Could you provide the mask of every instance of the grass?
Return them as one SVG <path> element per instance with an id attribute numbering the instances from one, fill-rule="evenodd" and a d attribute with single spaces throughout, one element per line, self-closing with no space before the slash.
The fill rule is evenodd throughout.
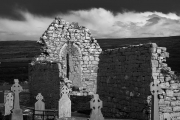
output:
<path id="1" fill-rule="evenodd" d="M 1 41 L 0 44 L 0 63 L 1 61 L 0 68 L 0 74 L 1 72 L 0 80 L 12 81 L 15 78 L 24 79 L 28 79 L 28 63 L 30 63 L 33 58 L 37 56 L 41 53 L 40 49 L 40 45 L 35 41 L 25 40 L 27 41 Z M 171 66 L 172 71 L 175 71 L 180 73 L 180 46 L 180 36 L 174 36 L 172 37 L 163 37 L 143 38 L 121 38 L 114 39 L 110 38 L 104 39 L 97 39 L 97 41 L 103 50 L 116 48 L 125 46 L 130 45 L 134 45 L 146 43 L 152 42 L 150 43 L 156 43 L 160 47 L 166 47 L 168 52 L 170 53 L 170 58 L 167 58 L 167 63 L 170 68 Z M 21 77 L 23 72 L 23 77 Z"/>

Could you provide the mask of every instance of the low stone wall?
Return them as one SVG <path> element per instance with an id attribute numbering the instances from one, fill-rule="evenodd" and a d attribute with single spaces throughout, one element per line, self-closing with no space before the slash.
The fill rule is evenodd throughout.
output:
<path id="1" fill-rule="evenodd" d="M 151 95 L 150 90 L 150 83 L 154 80 L 154 76 L 161 73 L 157 59 L 160 59 L 157 54 L 161 54 L 161 59 L 169 54 L 162 50 L 165 50 L 165 48 L 159 47 L 154 43 L 145 44 L 141 45 L 131 46 L 109 50 L 104 51 L 100 56 L 98 76 L 97 85 L 97 93 L 99 94 L 100 98 L 103 102 L 103 107 L 102 112 L 105 117 L 124 118 L 133 118 L 137 119 L 144 120 L 148 119 L 148 113 L 149 109 L 148 102 L 148 96 Z M 156 72 L 159 71 L 159 73 Z"/>

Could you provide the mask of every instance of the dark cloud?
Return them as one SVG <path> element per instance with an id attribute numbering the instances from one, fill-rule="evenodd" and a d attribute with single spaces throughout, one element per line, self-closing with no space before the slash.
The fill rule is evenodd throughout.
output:
<path id="1" fill-rule="evenodd" d="M 115 14 L 111 11 L 107 10 L 103 8 L 94 8 L 87 10 L 82 10 L 72 11 L 65 13 L 59 12 L 53 16 L 59 16 L 69 22 L 78 22 L 80 26 L 84 26 L 87 27 L 95 38 L 131 38 L 136 37 L 134 38 L 141 37 L 158 37 L 173 36 L 180 35 L 180 16 L 174 13 L 165 14 L 161 12 L 136 12 L 132 11 L 126 12 L 120 12 Z M 0 29 L 1 33 L 0 36 L 0 40 L 24 40 L 28 39 L 33 40 L 38 40 L 50 24 L 54 19 L 54 17 L 50 17 L 34 14 L 27 11 L 17 10 L 16 12 L 25 20 L 14 20 L 7 18 L 0 18 Z"/>
<path id="2" fill-rule="evenodd" d="M 114 14 L 125 11 L 132 11 L 141 12 L 152 11 L 150 12 L 156 11 L 166 13 L 172 12 L 178 14 L 180 6 L 180 0 L 1 0 L 0 9 L 0 16 L 3 17 L 20 20 L 24 20 L 24 18 L 18 14 L 17 15 L 16 9 L 26 10 L 33 14 L 41 15 L 46 16 L 52 16 L 60 12 L 65 14 L 69 12 L 67 11 L 74 10 L 72 11 L 81 10 L 87 10 L 93 8 L 103 8 L 112 11 Z"/>
<path id="3" fill-rule="evenodd" d="M 151 26 L 158 23 L 160 19 L 159 17 L 155 17 L 151 18 L 147 20 L 147 24 L 145 25 L 150 26 Z"/>
<path id="4" fill-rule="evenodd" d="M 0 34 L 5 34 L 9 32 L 5 31 L 2 31 L 4 30 L 0 31 Z"/>

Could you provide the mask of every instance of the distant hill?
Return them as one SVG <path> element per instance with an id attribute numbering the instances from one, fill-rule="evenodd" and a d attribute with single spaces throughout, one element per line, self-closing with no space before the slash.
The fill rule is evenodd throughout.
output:
<path id="1" fill-rule="evenodd" d="M 0 82 L 3 81 L 9 81 L 13 82 L 13 79 L 16 78 L 20 79 L 20 81 L 24 80 L 23 81 L 28 79 L 28 63 L 30 63 L 33 58 L 40 54 L 40 45 L 35 41 L 25 40 L 27 41 L 0 41 L 0 63 L 1 61 L 0 68 Z M 180 36 L 175 36 L 171 37 L 164 37 L 144 38 L 130 38 L 118 39 L 120 38 L 114 39 L 111 38 L 107 39 L 97 39 L 98 42 L 100 46 L 103 50 L 121 47 L 129 45 L 133 45 L 147 43 L 151 42 L 155 44 L 156 42 L 159 47 L 166 47 L 168 52 L 170 53 L 170 58 L 168 58 L 166 63 L 171 67 L 173 71 L 175 71 L 180 72 Z"/>

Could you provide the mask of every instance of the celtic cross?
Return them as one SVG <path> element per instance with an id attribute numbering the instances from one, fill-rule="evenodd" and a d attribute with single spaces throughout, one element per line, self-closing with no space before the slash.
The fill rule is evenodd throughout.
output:
<path id="1" fill-rule="evenodd" d="M 159 120 L 160 119 L 159 115 L 159 111 L 158 98 L 158 94 L 161 94 L 162 93 L 162 89 L 161 88 L 157 82 L 157 80 L 154 80 L 154 82 L 151 82 L 150 86 L 150 90 L 152 95 L 153 100 L 152 98 L 152 105 L 151 116 L 151 120 Z"/>

